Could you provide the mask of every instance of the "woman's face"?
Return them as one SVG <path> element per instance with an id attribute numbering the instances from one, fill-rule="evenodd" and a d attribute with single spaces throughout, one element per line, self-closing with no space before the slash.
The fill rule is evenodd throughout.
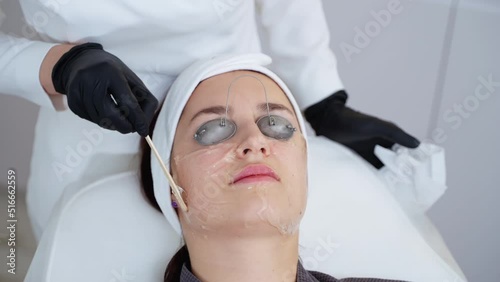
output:
<path id="1" fill-rule="evenodd" d="M 248 71 L 236 71 L 215 76 L 200 83 L 193 93 L 184 110 L 178 125 L 172 151 L 171 165 L 173 177 L 178 185 L 184 189 L 183 197 L 189 209 L 187 213 L 178 212 L 184 233 L 189 232 L 193 235 L 224 234 L 240 235 L 271 233 L 292 234 L 296 232 L 306 206 L 307 190 L 306 144 L 291 104 L 282 90 L 273 80 L 259 73 Z M 229 93 L 227 118 L 235 123 L 237 127 L 236 133 L 230 139 L 214 145 L 205 146 L 198 143 L 193 137 L 202 124 L 208 121 L 225 117 L 226 101 L 229 85 L 234 81 Z M 267 136 L 262 133 L 256 123 L 259 118 L 267 116 L 266 101 L 263 87 L 259 80 L 264 84 L 270 108 L 270 114 L 285 118 L 297 129 L 289 140 L 278 140 Z"/>

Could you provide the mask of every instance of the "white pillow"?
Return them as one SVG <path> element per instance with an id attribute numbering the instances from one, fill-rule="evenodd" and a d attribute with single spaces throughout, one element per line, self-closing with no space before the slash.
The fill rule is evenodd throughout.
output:
<path id="1" fill-rule="evenodd" d="M 337 278 L 352 277 L 375 277 L 419 281 L 454 282 L 465 281 L 459 268 L 453 266 L 453 257 L 447 257 L 452 263 L 448 263 L 435 249 L 448 251 L 438 232 L 432 226 L 427 231 L 416 227 L 414 219 L 410 219 L 377 177 L 373 168 L 363 160 L 341 145 L 320 137 L 310 137 L 309 142 L 309 193 L 308 206 L 301 225 L 300 246 L 300 255 L 306 269 L 317 270 L 327 273 Z M 162 281 L 166 266 L 179 244 L 179 238 L 168 224 L 164 216 L 149 205 L 142 194 L 137 172 L 130 172 L 108 177 L 75 191 L 66 191 L 41 239 L 25 281 L 42 282 L 134 281 L 153 282 Z"/>

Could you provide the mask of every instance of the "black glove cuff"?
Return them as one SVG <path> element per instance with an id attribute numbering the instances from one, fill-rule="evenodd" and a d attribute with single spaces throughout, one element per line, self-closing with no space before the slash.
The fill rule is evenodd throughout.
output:
<path id="1" fill-rule="evenodd" d="M 62 94 L 67 94 L 66 86 L 70 73 L 68 70 L 68 66 L 70 66 L 74 60 L 80 56 L 84 52 L 91 49 L 103 50 L 103 45 L 96 43 L 83 43 L 85 44 L 78 45 L 72 48 L 62 56 L 54 66 L 51 76 L 52 77 L 52 81 L 56 91 Z"/>
<path id="2" fill-rule="evenodd" d="M 336 104 L 340 104 L 345 105 L 347 101 L 348 97 L 348 94 L 344 91 L 346 90 L 341 90 L 337 92 L 336 92 L 323 100 L 319 103 L 324 102 L 329 104 L 333 103 Z"/>
<path id="3" fill-rule="evenodd" d="M 324 123 L 323 121 L 328 120 L 332 120 L 332 115 L 336 115 L 340 110 L 342 108 L 344 108 L 348 97 L 347 93 L 343 90 L 340 90 L 317 103 L 309 107 L 304 111 L 304 115 L 306 119 L 311 125 L 318 135 L 322 132 L 321 127 Z"/>

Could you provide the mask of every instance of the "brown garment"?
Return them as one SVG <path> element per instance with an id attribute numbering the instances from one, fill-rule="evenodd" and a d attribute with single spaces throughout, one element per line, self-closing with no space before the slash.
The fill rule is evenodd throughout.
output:
<path id="1" fill-rule="evenodd" d="M 298 262 L 297 269 L 297 275 L 296 282 L 405 282 L 398 280 L 392 280 L 369 278 L 353 278 L 337 279 L 329 275 L 322 273 L 314 271 L 309 271 L 305 270 L 300 262 Z M 180 282 L 200 282 L 200 280 L 194 276 L 187 265 L 184 264 L 181 271 Z"/>

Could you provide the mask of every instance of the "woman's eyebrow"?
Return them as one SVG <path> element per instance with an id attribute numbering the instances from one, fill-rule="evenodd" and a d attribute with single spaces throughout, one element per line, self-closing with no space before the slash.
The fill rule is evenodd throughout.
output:
<path id="1" fill-rule="evenodd" d="M 199 111 L 191 118 L 190 122 L 191 122 L 195 119 L 203 114 L 216 114 L 220 115 L 225 114 L 226 110 L 227 109 L 223 106 L 211 106 L 213 107 L 208 107 L 203 109 Z M 270 111 L 277 110 L 287 111 L 288 112 L 292 115 L 294 115 L 292 111 L 287 107 L 281 104 L 273 103 L 262 103 L 257 106 L 257 107 L 260 111 L 267 112 L 267 105 L 269 105 L 269 109 Z M 231 111 L 231 107 L 229 105 L 228 109 L 228 113 L 232 112 Z"/>
<path id="2" fill-rule="evenodd" d="M 191 122 L 196 118 L 203 114 L 225 114 L 226 110 L 227 109 L 223 106 L 214 106 L 206 108 L 205 108 L 197 112 L 192 118 L 190 122 Z M 232 111 L 229 109 L 232 107 L 228 107 L 228 112 Z"/>
<path id="3" fill-rule="evenodd" d="M 269 111 L 276 110 L 280 110 L 289 112 L 293 117 L 294 113 L 287 107 L 281 104 L 273 103 L 262 103 L 257 106 L 257 108 L 261 111 L 266 111 L 267 113 L 267 105 L 269 105 Z"/>

